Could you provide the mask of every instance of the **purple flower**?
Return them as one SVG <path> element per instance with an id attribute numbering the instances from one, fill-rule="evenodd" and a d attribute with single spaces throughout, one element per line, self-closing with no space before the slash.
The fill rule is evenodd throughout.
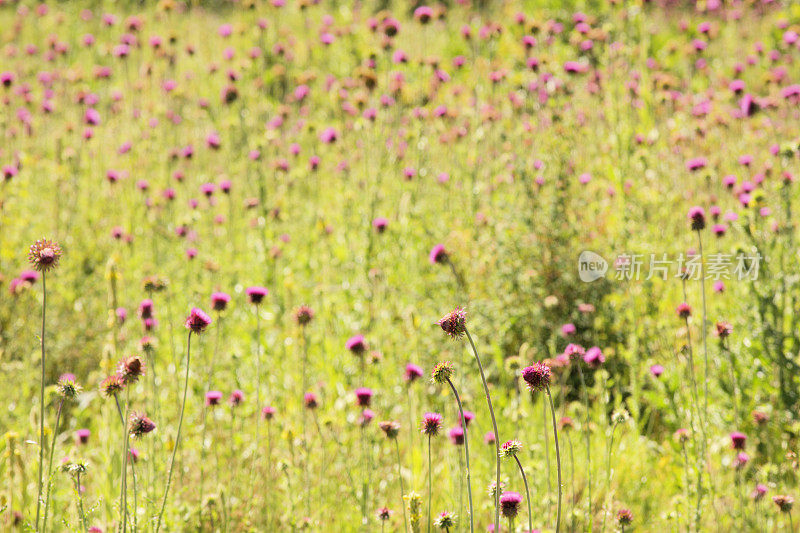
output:
<path id="1" fill-rule="evenodd" d="M 255 305 L 259 305 L 268 294 L 270 292 L 265 287 L 257 286 L 251 286 L 245 290 L 250 302 Z"/>
<path id="2" fill-rule="evenodd" d="M 592 368 L 597 368 L 605 362 L 605 358 L 600 348 L 595 346 L 587 350 L 584 356 L 584 362 Z"/>
<path id="3" fill-rule="evenodd" d="M 356 401 L 358 406 L 363 407 L 369 407 L 373 396 L 373 392 L 371 388 L 361 387 L 355 390 Z"/>
<path id="4" fill-rule="evenodd" d="M 205 312 L 196 307 L 191 309 L 190 313 L 185 322 L 185 327 L 193 332 L 197 334 L 201 333 L 211 324 L 212 320 Z"/>
<path id="5" fill-rule="evenodd" d="M 347 340 L 346 344 L 346 348 L 356 355 L 360 355 L 364 353 L 367 349 L 367 345 L 365 339 L 363 335 L 356 335 Z"/>
<path id="6" fill-rule="evenodd" d="M 500 496 L 500 501 L 501 511 L 504 516 L 510 519 L 515 518 L 518 513 L 521 504 L 523 500 L 521 494 L 511 491 L 505 491 Z"/>
<path id="7" fill-rule="evenodd" d="M 428 412 L 423 415 L 421 426 L 421 432 L 429 437 L 436 436 L 439 432 L 441 428 L 443 419 L 441 415 L 437 413 Z"/>
<path id="8" fill-rule="evenodd" d="M 441 244 L 436 244 L 431 250 L 429 256 L 429 260 L 431 264 L 442 264 L 448 261 L 448 255 L 443 245 Z"/>
<path id="9" fill-rule="evenodd" d="M 408 363 L 405 368 L 405 380 L 408 382 L 412 382 L 422 377 L 424 372 L 422 368 L 417 365 L 412 363 Z"/>
<path id="10" fill-rule="evenodd" d="M 213 310 L 219 312 L 224 311 L 230 301 L 231 297 L 227 294 L 223 292 L 214 292 L 211 296 L 212 306 Z"/>
<path id="11" fill-rule="evenodd" d="M 530 366 L 523 368 L 522 372 L 522 376 L 528 387 L 532 392 L 545 390 L 549 385 L 551 377 L 551 371 L 549 366 L 541 362 L 537 362 Z"/>
<path id="12" fill-rule="evenodd" d="M 205 404 L 207 407 L 211 407 L 219 405 L 223 395 L 221 391 L 210 391 L 205 394 Z"/>

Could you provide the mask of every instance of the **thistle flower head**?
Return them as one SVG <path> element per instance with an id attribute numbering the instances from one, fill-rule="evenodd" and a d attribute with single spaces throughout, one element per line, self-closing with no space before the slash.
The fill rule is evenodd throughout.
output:
<path id="1" fill-rule="evenodd" d="M 463 445 L 465 437 L 464 429 L 460 426 L 455 426 L 449 430 L 448 435 L 449 438 L 454 445 Z"/>
<path id="2" fill-rule="evenodd" d="M 436 364 L 433 369 L 431 376 L 432 382 L 440 384 L 444 384 L 450 379 L 454 372 L 453 365 L 450 361 L 445 361 Z"/>
<path id="3" fill-rule="evenodd" d="M 304 404 L 306 408 L 311 409 L 315 409 L 318 405 L 318 400 L 315 394 L 311 392 L 307 392 L 304 396 Z"/>
<path id="4" fill-rule="evenodd" d="M 57 389 L 58 395 L 65 399 L 74 399 L 79 395 L 82 390 L 80 386 L 76 382 L 74 376 L 70 375 L 62 375 L 56 385 Z"/>
<path id="5" fill-rule="evenodd" d="M 212 322 L 211 318 L 203 311 L 200 309 L 195 307 L 191 309 L 190 313 L 185 322 L 185 327 L 196 334 L 202 333 Z"/>
<path id="6" fill-rule="evenodd" d="M 528 387 L 532 392 L 541 391 L 545 389 L 549 385 L 551 377 L 551 370 L 545 363 L 538 362 L 531 366 L 525 367 L 522 371 L 522 376 Z"/>
<path id="7" fill-rule="evenodd" d="M 210 391 L 205 394 L 205 406 L 210 407 L 217 406 L 221 402 L 222 396 L 222 392 L 218 391 Z"/>
<path id="8" fill-rule="evenodd" d="M 730 434 L 731 444 L 733 449 L 740 450 L 744 450 L 747 438 L 747 437 L 743 432 L 735 431 Z"/>
<path id="9" fill-rule="evenodd" d="M 382 508 L 377 509 L 376 514 L 377 518 L 382 521 L 386 521 L 390 519 L 392 514 L 393 514 L 393 511 L 392 511 L 386 507 L 382 507 Z"/>
<path id="10" fill-rule="evenodd" d="M 574 429 L 575 425 L 573 419 L 567 416 L 563 416 L 559 421 L 559 428 L 563 431 Z"/>
<path id="11" fill-rule="evenodd" d="M 520 505 L 523 500 L 521 494 L 511 491 L 505 491 L 500 496 L 500 500 L 501 512 L 504 517 L 511 519 L 515 518 L 519 511 Z"/>
<path id="12" fill-rule="evenodd" d="M 132 438 L 139 438 L 148 433 L 152 432 L 156 427 L 155 423 L 151 420 L 143 413 L 135 412 L 131 414 L 129 424 L 129 433 Z"/>
<path id="13" fill-rule="evenodd" d="M 361 387 L 355 390 L 356 402 L 358 406 L 363 407 L 369 407 L 374 393 L 371 388 Z"/>
<path id="14" fill-rule="evenodd" d="M 792 509 L 794 500 L 792 496 L 788 495 L 777 495 L 772 498 L 774 503 L 778 506 L 779 510 L 786 513 L 790 512 Z"/>
<path id="15" fill-rule="evenodd" d="M 91 431 L 88 429 L 80 429 L 75 432 L 75 437 L 76 443 L 81 444 L 87 444 L 90 436 L 91 436 Z"/>
<path id="16" fill-rule="evenodd" d="M 107 397 L 111 397 L 121 392 L 124 388 L 125 384 L 122 378 L 119 375 L 116 374 L 109 376 L 101 383 L 100 387 L 101 393 Z"/>
<path id="17" fill-rule="evenodd" d="M 684 428 L 677 429 L 674 434 L 674 437 L 676 441 L 682 444 L 686 443 L 689 439 L 690 435 L 688 430 Z"/>
<path id="18" fill-rule="evenodd" d="M 422 377 L 423 373 L 423 369 L 419 366 L 412 363 L 407 363 L 405 370 L 405 380 L 408 382 L 412 382 Z"/>
<path id="19" fill-rule="evenodd" d="M 733 327 L 730 323 L 726 322 L 717 322 L 715 332 L 718 337 L 722 339 L 726 338 L 732 333 Z"/>
<path id="20" fill-rule="evenodd" d="M 265 287 L 255 286 L 250 286 L 245 291 L 251 304 L 257 305 L 261 303 L 266 296 L 268 295 L 269 291 Z"/>
<path id="21" fill-rule="evenodd" d="M 421 426 L 421 432 L 429 437 L 436 436 L 439 432 L 441 428 L 443 419 L 441 415 L 437 413 L 428 412 L 423 415 Z"/>
<path id="22" fill-rule="evenodd" d="M 221 312 L 225 310 L 231 298 L 227 293 L 221 292 L 214 292 L 211 296 L 212 307 L 215 312 Z"/>
<path id="23" fill-rule="evenodd" d="M 368 425 L 375 418 L 375 414 L 372 410 L 367 408 L 363 410 L 359 416 L 358 421 L 359 426 L 364 427 Z"/>
<path id="24" fill-rule="evenodd" d="M 626 526 L 631 524 L 633 520 L 633 516 L 632 512 L 628 509 L 622 508 L 617 513 L 617 521 L 620 527 Z"/>
<path id="25" fill-rule="evenodd" d="M 596 369 L 600 367 L 605 361 L 605 358 L 600 347 L 594 346 L 587 350 L 583 358 L 585 363 L 591 368 Z"/>
<path id="26" fill-rule="evenodd" d="M 676 314 L 681 318 L 688 318 L 691 314 L 691 307 L 688 303 L 682 302 L 676 308 Z"/>
<path id="27" fill-rule="evenodd" d="M 231 394 L 228 400 L 229 404 L 233 407 L 237 407 L 242 403 L 244 399 L 244 394 L 242 390 L 236 389 Z"/>
<path id="28" fill-rule="evenodd" d="M 454 339 L 459 339 L 466 333 L 466 310 L 456 305 L 455 309 L 444 316 L 436 322 L 448 336 Z"/>
<path id="29" fill-rule="evenodd" d="M 444 246 L 441 244 L 436 244 L 431 250 L 429 256 L 429 260 L 431 264 L 442 264 L 447 262 L 449 258 Z"/>
<path id="30" fill-rule="evenodd" d="M 141 319 L 146 319 L 153 318 L 154 306 L 152 299 L 148 298 L 140 302 L 138 309 L 138 314 Z"/>
<path id="31" fill-rule="evenodd" d="M 687 215 L 691 223 L 691 229 L 695 231 L 699 231 L 705 228 L 706 223 L 705 220 L 705 212 L 703 208 L 698 206 L 693 206 L 695 207 L 690 208 Z"/>
<path id="32" fill-rule="evenodd" d="M 145 362 L 139 355 L 133 355 L 124 358 L 118 363 L 117 374 L 122 380 L 125 385 L 135 383 L 145 372 Z"/>
<path id="33" fill-rule="evenodd" d="M 400 428 L 400 424 L 394 421 L 382 421 L 378 423 L 379 427 L 390 440 L 396 438 L 399 433 Z"/>
<path id="34" fill-rule="evenodd" d="M 266 420 L 270 420 L 275 417 L 274 416 L 276 412 L 276 409 L 272 406 L 266 406 L 262 408 L 262 412 L 261 414 L 263 419 Z"/>
<path id="35" fill-rule="evenodd" d="M 457 517 L 452 512 L 446 511 L 442 511 L 434 520 L 434 526 L 442 530 L 449 530 L 454 529 L 457 521 Z"/>
<path id="36" fill-rule="evenodd" d="M 464 427 L 468 427 L 475 417 L 475 415 L 472 411 L 464 410 L 463 413 L 463 421 L 460 411 L 458 417 L 460 422 Z"/>
<path id="37" fill-rule="evenodd" d="M 518 440 L 510 440 L 501 445 L 500 452 L 500 457 L 514 457 L 521 451 L 523 444 Z"/>
<path id="38" fill-rule="evenodd" d="M 367 344 L 363 335 L 355 335 L 347 340 L 346 344 L 346 348 L 350 351 L 355 355 L 361 355 L 365 352 L 367 348 Z"/>
<path id="39" fill-rule="evenodd" d="M 301 326 L 305 326 L 313 320 L 315 312 L 311 308 L 306 305 L 300 305 L 294 312 L 294 318 L 297 323 Z"/>
<path id="40" fill-rule="evenodd" d="M 41 239 L 36 241 L 30 246 L 28 258 L 34 269 L 41 272 L 46 272 L 58 266 L 59 259 L 62 255 L 62 250 L 58 243 L 45 239 Z"/>

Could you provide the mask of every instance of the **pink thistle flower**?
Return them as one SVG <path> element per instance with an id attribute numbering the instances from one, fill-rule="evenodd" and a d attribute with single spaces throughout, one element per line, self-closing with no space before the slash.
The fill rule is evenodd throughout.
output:
<path id="1" fill-rule="evenodd" d="M 269 293 L 268 289 L 258 286 L 250 286 L 245 291 L 251 304 L 259 305 L 263 300 Z"/>
<path id="2" fill-rule="evenodd" d="M 190 313 L 185 322 L 185 327 L 193 332 L 197 334 L 201 333 L 212 323 L 212 319 L 203 311 L 197 307 L 191 309 Z"/>

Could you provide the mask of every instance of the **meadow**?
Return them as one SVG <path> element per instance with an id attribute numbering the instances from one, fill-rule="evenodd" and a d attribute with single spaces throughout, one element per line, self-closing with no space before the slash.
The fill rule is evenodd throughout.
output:
<path id="1" fill-rule="evenodd" d="M 0 391 L 0 531 L 411 532 L 800 531 L 792 506 L 800 475 L 800 277 L 796 215 L 800 194 L 800 4 L 765 0 L 632 1 L 456 0 L 441 2 L 276 0 L 120 2 L 0 1 Z"/>

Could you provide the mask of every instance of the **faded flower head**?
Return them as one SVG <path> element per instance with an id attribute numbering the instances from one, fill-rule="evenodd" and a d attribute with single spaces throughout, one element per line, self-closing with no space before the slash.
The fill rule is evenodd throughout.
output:
<path id="1" fill-rule="evenodd" d="M 385 507 L 384 507 L 377 509 L 376 514 L 377 518 L 382 521 L 386 521 L 390 519 L 390 518 L 393 513 L 392 511 Z"/>
<path id="2" fill-rule="evenodd" d="M 772 498 L 774 503 L 777 505 L 780 511 L 788 513 L 792 510 L 794 500 L 792 496 L 788 495 L 777 495 Z"/>
<path id="3" fill-rule="evenodd" d="M 534 392 L 544 390 L 549 385 L 551 377 L 551 370 L 545 363 L 538 362 L 531 366 L 525 367 L 522 371 L 522 376 L 529 389 Z"/>
<path id="4" fill-rule="evenodd" d="M 124 358 L 118 363 L 117 372 L 118 375 L 122 380 L 125 385 L 137 382 L 139 378 L 145 374 L 145 362 L 139 355 L 133 355 Z"/>
<path id="5" fill-rule="evenodd" d="M 151 420 L 143 413 L 139 413 L 135 412 L 130 416 L 129 433 L 132 438 L 138 438 L 153 431 L 156 427 L 155 423 Z"/>
<path id="6" fill-rule="evenodd" d="M 466 331 L 466 309 L 456 306 L 454 310 L 443 316 L 441 319 L 436 322 L 448 336 L 454 339 L 462 338 Z"/>
<path id="7" fill-rule="evenodd" d="M 195 307 L 191 309 L 190 313 L 185 322 L 185 327 L 193 332 L 197 334 L 201 333 L 211 324 L 212 320 L 205 312 L 198 308 Z"/>
<path id="8" fill-rule="evenodd" d="M 433 369 L 431 376 L 432 376 L 432 382 L 440 384 L 443 384 L 447 382 L 453 374 L 454 371 L 452 363 L 449 361 L 445 361 L 436 364 Z"/>
<path id="9" fill-rule="evenodd" d="M 384 432 L 387 437 L 391 439 L 396 438 L 399 433 L 400 428 L 400 424 L 394 421 L 382 421 L 378 423 L 379 428 Z"/>
<path id="10" fill-rule="evenodd" d="M 518 440 L 511 440 L 506 442 L 501 446 L 500 451 L 500 457 L 514 457 L 521 451 L 523 444 Z"/>
<path id="11" fill-rule="evenodd" d="M 301 305 L 295 310 L 294 314 L 294 318 L 297 323 L 302 326 L 306 325 L 312 321 L 314 317 L 314 311 L 309 307 L 305 305 Z"/>
<path id="12" fill-rule="evenodd" d="M 421 426 L 421 432 L 429 437 L 436 436 L 439 432 L 442 426 L 442 417 L 439 413 L 428 412 L 423 415 Z"/>
<path id="13" fill-rule="evenodd" d="M 60 258 L 62 254 L 62 250 L 57 243 L 46 239 L 39 239 L 30 246 L 28 258 L 34 269 L 41 272 L 46 272 L 53 268 L 57 267 Z"/>
<path id="14" fill-rule="evenodd" d="M 124 388 L 125 384 L 122 378 L 119 375 L 116 374 L 109 376 L 101 383 L 100 387 L 101 393 L 107 397 L 111 397 L 121 392 Z"/>

